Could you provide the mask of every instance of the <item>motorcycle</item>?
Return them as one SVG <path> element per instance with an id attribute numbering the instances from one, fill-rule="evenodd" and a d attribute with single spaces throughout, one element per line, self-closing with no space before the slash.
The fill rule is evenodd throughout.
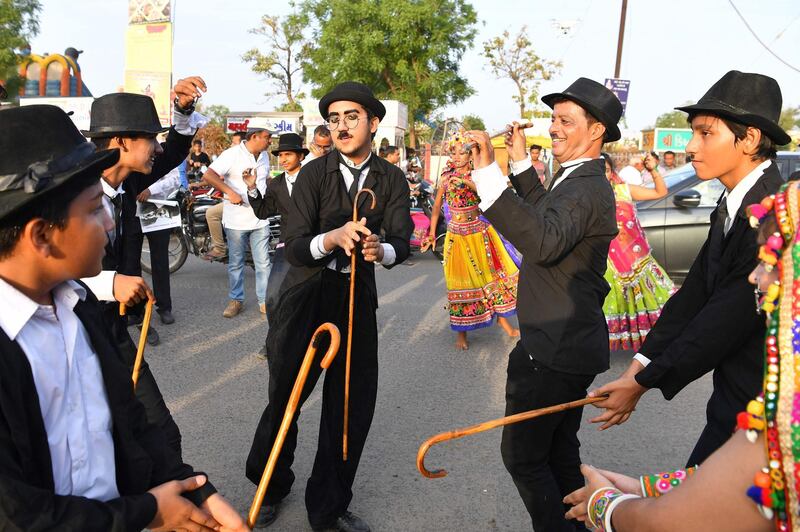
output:
<path id="1" fill-rule="evenodd" d="M 203 256 L 212 248 L 211 237 L 206 220 L 206 211 L 211 207 L 218 204 L 222 201 L 222 194 L 212 188 L 198 189 L 191 191 L 181 188 L 171 194 L 168 199 L 178 202 L 181 214 L 181 226 L 173 229 L 171 234 L 169 245 L 169 272 L 173 273 L 179 270 L 185 262 L 190 251 L 195 256 Z M 267 219 L 269 230 L 268 254 L 270 258 L 275 254 L 280 236 L 280 216 L 276 215 Z M 149 247 L 146 240 L 144 241 L 140 263 L 143 270 L 151 274 Z M 254 267 L 251 251 L 247 249 L 245 259 L 247 265 Z M 227 256 L 214 261 L 227 264 Z"/>
<path id="2" fill-rule="evenodd" d="M 414 223 L 414 229 L 410 241 L 411 251 L 419 251 L 430 231 L 431 217 L 433 209 L 435 194 L 431 185 L 424 180 L 410 187 L 410 204 L 411 216 Z M 439 261 L 443 260 L 443 247 L 447 226 L 444 212 L 441 211 L 437 223 L 436 238 L 430 249 Z"/>

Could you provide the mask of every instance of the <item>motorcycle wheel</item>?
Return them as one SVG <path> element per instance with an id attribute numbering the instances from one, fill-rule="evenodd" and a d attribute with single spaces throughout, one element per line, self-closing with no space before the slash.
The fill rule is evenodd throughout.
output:
<path id="1" fill-rule="evenodd" d="M 174 228 L 171 233 L 168 250 L 169 264 L 169 270 L 170 274 L 174 273 L 182 267 L 188 256 L 189 250 L 180 228 Z M 152 274 L 151 262 L 148 238 L 145 237 L 143 242 L 140 263 L 142 270 L 148 274 Z"/>

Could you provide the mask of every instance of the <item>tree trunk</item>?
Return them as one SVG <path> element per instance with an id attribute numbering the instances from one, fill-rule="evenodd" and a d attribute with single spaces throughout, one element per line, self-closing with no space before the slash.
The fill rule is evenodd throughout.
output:
<path id="1" fill-rule="evenodd" d="M 413 113 L 409 111 L 408 116 L 409 138 L 409 144 L 416 149 L 416 144 L 415 123 Z"/>

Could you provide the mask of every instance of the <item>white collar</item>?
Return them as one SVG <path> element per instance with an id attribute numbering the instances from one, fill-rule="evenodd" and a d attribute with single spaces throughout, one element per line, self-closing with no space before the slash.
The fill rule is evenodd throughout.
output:
<path id="1" fill-rule="evenodd" d="M 745 196 L 762 175 L 767 168 L 773 163 L 768 159 L 757 166 L 746 176 L 729 192 L 725 192 L 726 200 L 726 205 L 730 219 L 734 219 L 740 208 Z"/>
<path id="2" fill-rule="evenodd" d="M 359 164 L 355 163 L 347 157 L 340 153 L 341 156 L 346 165 L 352 168 L 360 170 L 364 168 L 368 163 L 371 159 L 372 153 L 371 153 Z"/>
<path id="3" fill-rule="evenodd" d="M 261 152 L 257 155 L 252 154 L 246 146 L 247 141 L 243 141 L 239 143 L 240 149 L 244 151 L 246 155 L 251 156 L 253 156 L 256 161 L 258 161 L 263 157 L 266 152 L 264 151 Z"/>
<path id="4" fill-rule="evenodd" d="M 560 164 L 561 167 L 567 168 L 580 164 L 593 160 L 593 158 L 587 157 L 583 157 L 585 158 L 581 158 L 568 161 Z"/>
<path id="5" fill-rule="evenodd" d="M 287 173 L 289 172 L 284 172 L 286 178 L 288 182 L 293 183 L 294 183 L 297 178 L 299 174 L 299 170 L 293 174 Z"/>
<path id="6" fill-rule="evenodd" d="M 116 190 L 103 178 L 101 178 L 100 181 L 103 189 L 103 193 L 110 198 L 114 198 L 119 194 L 124 194 L 123 186 L 121 184 Z"/>
<path id="7" fill-rule="evenodd" d="M 13 341 L 35 313 L 41 305 L 32 300 L 3 279 L 0 279 L 0 300 L 5 302 L 0 308 L 0 327 L 9 337 Z M 52 291 L 52 295 L 56 308 L 60 305 L 73 309 L 79 300 L 85 300 L 87 293 L 84 287 L 71 280 L 69 280 L 55 287 Z"/>

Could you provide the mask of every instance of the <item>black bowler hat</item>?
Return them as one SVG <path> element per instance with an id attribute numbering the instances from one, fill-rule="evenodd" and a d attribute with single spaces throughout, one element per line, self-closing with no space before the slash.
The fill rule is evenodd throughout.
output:
<path id="1" fill-rule="evenodd" d="M 360 104 L 370 111 L 382 121 L 386 113 L 385 107 L 374 95 L 371 89 L 364 84 L 352 81 L 348 81 L 336 85 L 333 89 L 323 96 L 319 103 L 319 110 L 322 117 L 327 120 L 329 105 L 337 101 L 352 101 Z"/>
<path id="2" fill-rule="evenodd" d="M 782 107 L 782 96 L 780 88 L 776 80 L 764 75 L 753 73 L 744 73 L 734 70 L 727 73 L 710 88 L 697 104 L 679 107 L 675 109 L 694 114 L 707 113 L 724 117 L 745 125 L 758 128 L 778 145 L 788 144 L 792 139 L 778 124 Z"/>
<path id="3" fill-rule="evenodd" d="M 302 139 L 298 134 L 292 133 L 286 133 L 281 135 L 280 134 L 278 147 L 270 152 L 276 156 L 281 152 L 286 151 L 291 151 L 307 155 L 310 151 L 302 146 Z"/>
<path id="4" fill-rule="evenodd" d="M 551 108 L 554 108 L 555 101 L 562 98 L 573 101 L 586 110 L 606 127 L 605 142 L 612 142 L 620 139 L 621 135 L 618 124 L 623 112 L 622 105 L 616 95 L 602 84 L 587 78 L 582 77 L 573 82 L 564 92 L 545 95 L 540 99 Z"/>
<path id="5" fill-rule="evenodd" d="M 100 179 L 103 170 L 116 164 L 119 158 L 119 150 L 114 149 L 96 152 L 94 144 L 87 142 L 64 111 L 57 107 L 49 105 L 33 105 L 7 109 L 0 111 L 0 166 L 0 219 L 5 218 L 31 202 L 48 194 L 63 192 L 66 187 L 80 179 Z"/>
<path id="6" fill-rule="evenodd" d="M 129 93 L 112 93 L 100 97 L 93 101 L 91 108 L 90 129 L 82 132 L 88 138 L 120 136 L 147 135 L 155 135 L 167 131 L 170 127 L 162 127 L 153 100 L 148 96 Z"/>

